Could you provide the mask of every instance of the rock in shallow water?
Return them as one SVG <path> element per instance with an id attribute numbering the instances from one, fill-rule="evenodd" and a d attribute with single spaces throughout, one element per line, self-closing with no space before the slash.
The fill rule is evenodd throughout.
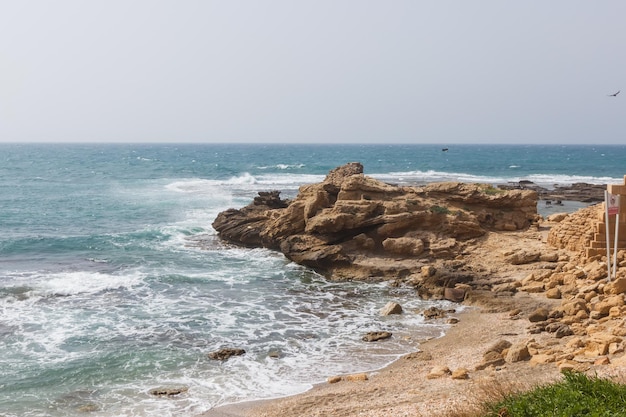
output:
<path id="1" fill-rule="evenodd" d="M 382 316 L 386 316 L 396 314 L 402 314 L 403 310 L 400 304 L 393 302 L 389 302 L 381 309 L 380 314 Z"/>
<path id="2" fill-rule="evenodd" d="M 150 395 L 159 396 L 174 396 L 188 391 L 188 387 L 184 386 L 166 386 L 154 388 L 149 391 Z"/>
<path id="3" fill-rule="evenodd" d="M 216 351 L 208 353 L 208 357 L 211 359 L 224 361 L 227 360 L 233 356 L 240 356 L 246 353 L 244 349 L 234 348 L 223 348 Z"/>
<path id="4" fill-rule="evenodd" d="M 370 332 L 365 335 L 362 339 L 364 341 L 369 342 L 373 342 L 386 339 L 392 337 L 392 332 L 381 331 L 379 332 Z"/>

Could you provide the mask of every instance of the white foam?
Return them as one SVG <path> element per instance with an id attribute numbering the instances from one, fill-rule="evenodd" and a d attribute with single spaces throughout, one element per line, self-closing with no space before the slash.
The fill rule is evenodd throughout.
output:
<path id="1" fill-rule="evenodd" d="M 425 171 L 421 171 L 396 172 L 391 172 L 387 174 L 373 174 L 370 176 L 389 182 L 399 181 L 405 183 L 415 182 L 416 183 L 425 183 L 449 181 L 456 181 L 470 183 L 505 183 L 509 181 L 507 178 L 501 177 L 481 176 L 464 173 L 447 172 L 431 170 Z"/>
<path id="2" fill-rule="evenodd" d="M 527 179 L 537 184 L 545 186 L 562 185 L 568 185 L 576 183 L 603 184 L 619 183 L 623 182 L 623 178 L 603 177 L 584 176 L 574 175 L 563 175 L 541 174 L 533 174 L 519 179 Z"/>
<path id="3" fill-rule="evenodd" d="M 255 184 L 257 183 L 257 179 L 252 175 L 251 174 L 246 172 L 236 177 L 232 177 L 228 180 L 223 183 L 227 184 Z"/>
<path id="4" fill-rule="evenodd" d="M 306 165 L 302 163 L 298 163 L 300 164 L 278 164 L 271 166 L 259 166 L 256 168 L 262 170 L 275 169 L 283 170 L 296 169 L 301 169 L 305 167 Z"/>
<path id="5" fill-rule="evenodd" d="M 470 183 L 505 184 L 511 182 L 518 182 L 522 180 L 529 180 L 540 186 L 549 187 L 556 185 L 570 185 L 576 183 L 603 184 L 621 182 L 624 180 L 620 178 L 570 175 L 550 174 L 532 174 L 524 176 L 512 176 L 508 177 L 486 176 L 475 175 L 464 173 L 446 172 L 430 170 L 426 171 L 393 172 L 386 174 L 373 174 L 370 176 L 389 182 L 398 181 L 404 183 L 426 183 L 448 181 L 456 181 Z M 520 168 L 516 165 L 513 165 L 509 168 Z"/>
<path id="6" fill-rule="evenodd" d="M 200 195 L 212 195 L 219 194 L 219 190 L 216 188 L 220 185 L 219 181 L 194 178 L 190 179 L 186 179 L 175 181 L 166 185 L 165 188 L 168 190 L 173 191 L 178 193 Z"/>
<path id="7" fill-rule="evenodd" d="M 34 287 L 33 292 L 38 295 L 48 296 L 49 295 L 66 296 L 80 294 L 95 294 L 107 290 L 113 290 L 123 288 L 130 288 L 142 283 L 144 276 L 137 272 L 132 273 L 128 275 L 114 275 L 95 272 L 79 271 L 74 272 L 68 272 L 51 274 L 40 278 L 39 282 Z"/>

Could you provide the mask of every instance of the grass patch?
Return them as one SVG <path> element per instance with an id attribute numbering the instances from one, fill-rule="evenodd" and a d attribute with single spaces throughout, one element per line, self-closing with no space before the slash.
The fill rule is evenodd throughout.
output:
<path id="1" fill-rule="evenodd" d="M 609 380 L 596 377 L 589 377 L 582 373 L 564 372 L 564 381 L 536 388 L 526 393 L 514 394 L 488 406 L 488 413 L 483 417 L 496 417 L 500 416 L 521 417 L 607 417 L 626 416 L 626 386 Z"/>
<path id="2" fill-rule="evenodd" d="M 609 379 L 588 376 L 584 373 L 564 372 L 562 381 L 539 386 L 531 389 L 526 389 L 520 384 L 492 384 L 480 387 L 480 393 L 462 409 L 452 410 L 444 414 L 448 417 L 626 417 L 626 384 L 615 382 Z"/>
<path id="3" fill-rule="evenodd" d="M 491 412 L 486 417 L 497 416 L 504 408 L 511 417 L 551 416 L 558 417 L 593 417 L 626 416 L 626 385 L 616 383 L 611 380 L 588 376 L 582 373 L 566 372 L 562 382 L 557 383 L 535 389 L 527 393 L 506 398 L 492 407 Z"/>

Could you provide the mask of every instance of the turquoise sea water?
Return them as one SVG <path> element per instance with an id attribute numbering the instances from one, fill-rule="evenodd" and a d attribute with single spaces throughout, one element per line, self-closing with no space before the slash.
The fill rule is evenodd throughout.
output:
<path id="1" fill-rule="evenodd" d="M 393 183 L 418 183 L 447 180 L 498 183 L 527 179 L 545 186 L 578 182 L 621 183 L 625 174 L 626 146 L 535 146 L 451 145 L 446 153 L 440 146 L 364 145 L 40 145 L 0 144 L 0 416 L 74 416 L 84 412 L 94 416 L 192 416 L 226 402 L 279 396 L 299 392 L 333 374 L 376 368 L 417 347 L 419 339 L 441 334 L 443 326 L 424 324 L 417 315 L 382 319 L 376 312 L 389 300 L 399 301 L 412 310 L 432 305 L 417 299 L 410 290 L 378 284 L 332 283 L 268 250 L 227 247 L 217 240 L 211 223 L 219 211 L 248 204 L 258 191 L 280 189 L 285 197 L 295 195 L 300 184 L 320 181 L 330 169 L 349 161 L 363 162 L 366 174 Z M 223 346 L 243 347 L 248 353 L 223 363 L 211 362 L 205 354 Z M 359 337 L 370 330 L 392 330 L 397 337 L 385 344 L 364 345 Z M 149 389 L 164 386 L 186 386 L 189 391 L 175 398 L 160 398 L 149 395 Z"/>

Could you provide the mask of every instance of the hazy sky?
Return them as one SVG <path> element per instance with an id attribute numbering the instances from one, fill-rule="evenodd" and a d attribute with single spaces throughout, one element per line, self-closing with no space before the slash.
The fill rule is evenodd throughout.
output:
<path id="1" fill-rule="evenodd" d="M 520 143 L 626 143 L 626 0 L 481 1 L 359 0 L 0 0 L 0 141 L 217 142 Z M 625 90 L 615 98 L 607 96 L 621 89 Z"/>

